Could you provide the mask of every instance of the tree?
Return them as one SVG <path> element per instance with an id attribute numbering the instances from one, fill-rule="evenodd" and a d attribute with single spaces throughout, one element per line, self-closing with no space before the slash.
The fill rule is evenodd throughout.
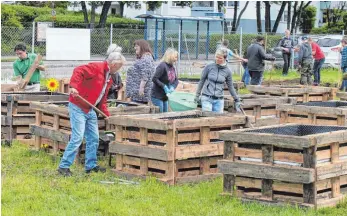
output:
<path id="1" fill-rule="evenodd" d="M 165 1 L 148 1 L 146 2 L 147 8 L 147 10 L 152 11 L 156 10 L 156 9 L 161 7 L 163 3 L 168 3 Z"/>
<path id="2" fill-rule="evenodd" d="M 314 25 L 316 18 L 315 19 L 317 10 L 316 7 L 312 6 L 308 6 L 302 13 L 300 23 L 300 28 L 301 28 L 303 33 L 310 33 L 311 29 L 315 26 Z"/>
<path id="3" fill-rule="evenodd" d="M 238 1 L 234 1 L 234 12 L 233 16 L 232 29 L 231 31 L 234 32 L 236 31 L 237 14 L 238 9 L 237 5 L 238 7 Z"/>
<path id="4" fill-rule="evenodd" d="M 304 6 L 304 2 L 301 2 L 299 7 L 297 7 L 298 3 L 299 2 L 295 2 L 294 7 L 293 15 L 292 20 L 291 29 L 291 33 L 293 33 L 295 29 L 295 31 L 297 31 L 298 23 L 301 17 L 301 15 L 302 11 L 306 9 L 310 4 L 313 1 L 308 1 Z"/>
<path id="5" fill-rule="evenodd" d="M 284 1 L 283 1 L 281 5 L 281 6 L 280 10 L 278 14 L 272 30 L 273 33 L 276 33 L 277 31 L 277 27 L 278 29 L 279 24 L 284 12 L 286 4 L 288 3 Z"/>
<path id="6" fill-rule="evenodd" d="M 240 20 L 247 7 L 249 3 L 249 1 L 247 1 L 244 7 L 241 11 L 237 19 L 236 28 L 237 29 L 238 29 L 240 22 Z"/>
<path id="7" fill-rule="evenodd" d="M 84 19 L 84 23 L 89 23 L 87 10 L 85 1 L 81 1 L 82 13 L 83 11 Z"/>
<path id="8" fill-rule="evenodd" d="M 103 26 L 104 28 L 107 20 L 107 18 L 108 12 L 111 6 L 111 3 L 113 2 L 109 1 L 105 1 L 103 5 L 101 15 L 100 14 L 99 26 L 103 28 Z"/>
<path id="9" fill-rule="evenodd" d="M 16 1 L 16 4 L 21 5 L 36 7 L 47 7 L 62 8 L 66 9 L 71 3 L 68 1 Z"/>
<path id="10" fill-rule="evenodd" d="M 271 32 L 271 12 L 270 14 L 271 6 L 270 1 L 264 1 L 265 7 L 265 32 Z"/>
<path id="11" fill-rule="evenodd" d="M 262 33 L 262 29 L 261 16 L 261 1 L 257 1 L 256 4 L 256 9 L 257 25 L 257 31 L 258 33 Z"/>
<path id="12" fill-rule="evenodd" d="M 118 2 L 120 6 L 120 16 L 123 17 L 124 15 L 124 8 L 126 4 L 127 6 L 132 8 L 139 9 L 141 8 L 141 3 L 137 1 L 118 1 Z"/>
<path id="13" fill-rule="evenodd" d="M 291 8 L 292 10 L 291 4 L 292 6 L 291 1 L 288 1 L 288 5 L 287 10 L 288 10 L 287 15 L 287 29 L 290 29 L 291 25 L 290 27 L 291 19 Z"/>
<path id="14" fill-rule="evenodd" d="M 328 28 L 332 26 L 336 26 L 338 21 L 340 21 L 343 16 L 345 7 L 347 7 L 347 2 L 343 1 L 338 3 L 337 8 L 332 9 L 330 8 L 330 4 L 327 5 L 329 5 L 326 9 L 326 17 L 328 25 Z"/>

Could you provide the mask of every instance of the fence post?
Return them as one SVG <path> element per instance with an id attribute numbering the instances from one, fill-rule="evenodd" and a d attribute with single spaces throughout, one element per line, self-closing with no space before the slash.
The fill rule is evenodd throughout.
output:
<path id="1" fill-rule="evenodd" d="M 110 27 L 110 45 L 112 45 L 113 37 L 113 25 L 111 22 Z"/>
<path id="2" fill-rule="evenodd" d="M 183 23 L 179 22 L 179 26 L 178 33 L 179 31 L 178 40 L 178 61 L 177 70 L 177 74 L 180 73 L 180 69 L 181 57 L 181 33 L 182 35 L 181 28 L 181 24 Z"/>
<path id="3" fill-rule="evenodd" d="M 291 51 L 291 60 L 290 58 L 291 64 L 291 69 L 294 70 L 294 65 L 295 53 L 293 48 Z M 293 35 L 292 40 L 295 41 L 295 33 L 293 30 Z M 298 42 L 299 44 L 299 39 Z"/>
<path id="4" fill-rule="evenodd" d="M 32 53 L 34 53 L 35 39 L 35 22 L 33 22 L 32 29 Z"/>
<path id="5" fill-rule="evenodd" d="M 243 35 L 242 27 L 240 27 L 240 42 L 239 46 L 240 44 L 239 51 L 239 56 L 242 57 L 242 51 L 243 43 L 242 39 Z M 242 69 L 241 64 L 243 63 L 240 63 L 239 70 L 239 75 L 242 75 L 242 70 L 241 67 Z"/>

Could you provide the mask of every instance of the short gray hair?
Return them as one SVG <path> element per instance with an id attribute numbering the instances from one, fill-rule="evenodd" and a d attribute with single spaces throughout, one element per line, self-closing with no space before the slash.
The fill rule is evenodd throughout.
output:
<path id="1" fill-rule="evenodd" d="M 221 48 L 218 48 L 215 54 L 215 56 L 219 55 L 223 55 L 225 59 L 227 58 L 228 54 L 228 49 L 223 47 L 219 47 Z"/>
<path id="2" fill-rule="evenodd" d="M 126 61 L 125 57 L 121 54 L 122 48 L 120 47 L 116 44 L 111 44 L 108 49 L 107 52 L 107 56 L 106 60 L 109 64 L 120 63 L 124 64 Z"/>

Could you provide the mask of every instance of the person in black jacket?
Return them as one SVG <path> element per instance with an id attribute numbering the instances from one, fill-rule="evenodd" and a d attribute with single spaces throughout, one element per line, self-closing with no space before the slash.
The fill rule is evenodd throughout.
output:
<path id="1" fill-rule="evenodd" d="M 119 91 L 123 86 L 122 80 L 120 75 L 118 74 L 120 73 L 114 73 L 116 74 L 111 74 L 111 77 L 113 81 L 112 85 L 109 89 L 109 90 L 108 94 L 107 99 L 117 99 L 118 97 L 118 93 Z"/>
<path id="2" fill-rule="evenodd" d="M 289 65 L 290 65 L 291 53 L 294 46 L 294 42 L 292 38 L 290 36 L 290 32 L 289 30 L 285 30 L 285 35 L 282 39 L 280 43 L 280 46 L 282 50 L 282 57 L 283 55 L 284 64 L 282 74 L 283 76 L 287 76 L 288 75 Z"/>
<path id="3" fill-rule="evenodd" d="M 156 71 L 154 75 L 152 80 L 153 84 L 151 92 L 151 100 L 154 106 L 158 106 L 161 112 L 168 112 L 168 99 L 167 95 L 173 92 L 176 88 L 178 84 L 178 79 L 175 67 L 172 65 L 177 61 L 178 57 L 178 52 L 170 47 L 166 51 L 162 59 L 160 64 L 157 66 Z"/>
<path id="4" fill-rule="evenodd" d="M 257 36 L 256 41 L 256 42 L 249 46 L 247 50 L 247 55 L 246 59 L 248 59 L 248 64 L 249 73 L 251 77 L 251 85 L 261 85 L 261 84 L 263 77 L 264 67 L 265 65 L 264 60 L 265 60 L 275 61 L 275 58 L 270 55 L 266 54 L 263 45 L 264 47 L 264 37 L 262 36 Z"/>

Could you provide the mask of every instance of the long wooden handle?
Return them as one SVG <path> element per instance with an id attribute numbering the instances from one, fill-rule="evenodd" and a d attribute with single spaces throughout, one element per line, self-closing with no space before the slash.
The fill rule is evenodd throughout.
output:
<path id="1" fill-rule="evenodd" d="M 241 111 L 245 117 L 246 116 L 247 116 L 243 108 L 240 106 Z M 250 121 L 249 123 L 250 127 L 253 128 L 255 127 L 253 125 Z"/>
<path id="2" fill-rule="evenodd" d="M 42 56 L 39 54 L 38 54 L 34 61 L 32 65 L 29 69 L 25 77 L 20 84 L 19 87 L 20 90 L 24 90 L 26 86 L 29 82 L 32 76 L 36 70 L 35 64 L 39 64 L 42 59 Z"/>
<path id="3" fill-rule="evenodd" d="M 88 101 L 79 95 L 77 95 L 77 97 L 89 105 L 104 117 L 107 118 L 108 118 L 108 116 L 92 104 Z"/>

